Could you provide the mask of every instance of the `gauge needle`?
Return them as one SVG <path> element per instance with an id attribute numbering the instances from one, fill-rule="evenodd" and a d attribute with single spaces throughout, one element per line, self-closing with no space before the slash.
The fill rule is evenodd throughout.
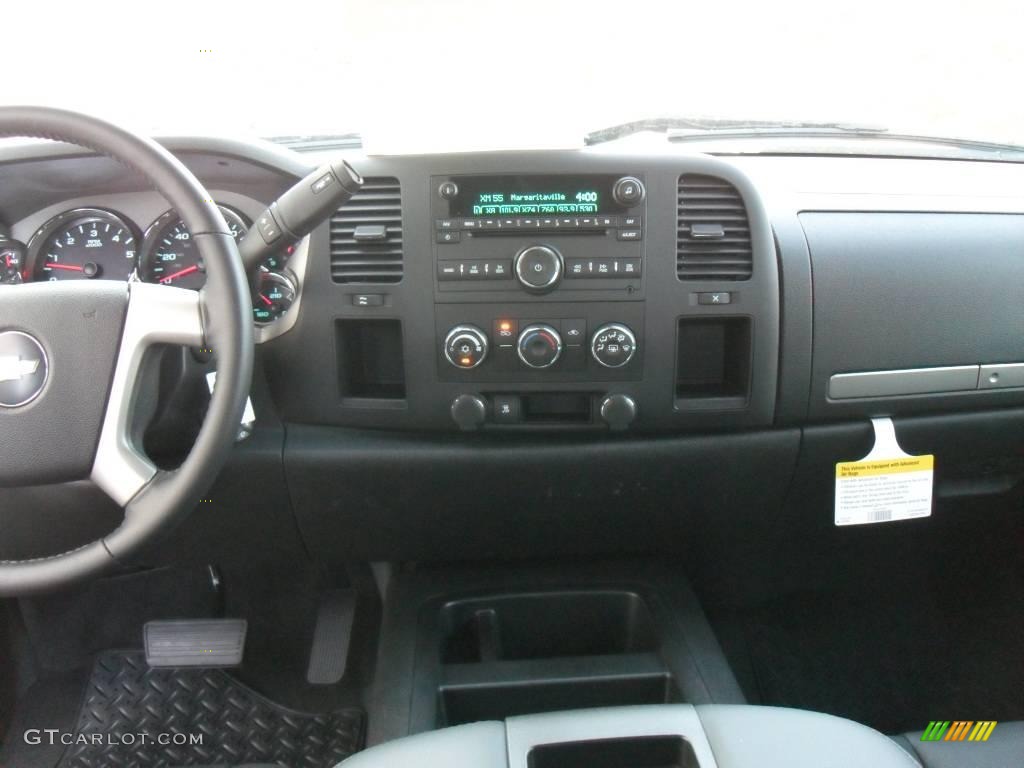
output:
<path id="1" fill-rule="evenodd" d="M 269 307 L 273 307 L 273 302 L 261 293 L 260 295 L 259 293 L 259 298 Z"/>
<path id="2" fill-rule="evenodd" d="M 56 263 L 47 263 L 44 268 L 51 269 L 57 269 L 71 271 L 83 272 L 84 270 L 82 266 L 68 264 Z"/>
<path id="3" fill-rule="evenodd" d="M 161 278 L 159 282 L 166 284 L 178 278 L 197 272 L 199 268 L 196 264 L 188 267 Z"/>

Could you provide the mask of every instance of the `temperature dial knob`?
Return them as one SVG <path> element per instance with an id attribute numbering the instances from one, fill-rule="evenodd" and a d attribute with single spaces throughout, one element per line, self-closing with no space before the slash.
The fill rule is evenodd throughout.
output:
<path id="1" fill-rule="evenodd" d="M 598 328 L 594 333 L 591 340 L 591 354 L 596 361 L 603 366 L 610 368 L 619 368 L 628 364 L 635 354 L 637 346 L 636 339 L 631 329 L 624 325 L 616 323 L 611 323 Z"/>
<path id="2" fill-rule="evenodd" d="M 482 330 L 472 325 L 460 325 L 453 328 L 446 337 L 444 347 L 444 354 L 449 363 L 458 369 L 471 369 L 477 367 L 487 356 L 489 345 L 487 337 Z"/>
<path id="3" fill-rule="evenodd" d="M 563 264 L 561 255 L 552 247 L 541 245 L 534 245 L 525 248 L 519 252 L 515 258 L 514 265 L 516 275 L 521 284 L 528 290 L 535 293 L 541 293 L 551 290 L 556 287 L 562 276 Z"/>
<path id="4" fill-rule="evenodd" d="M 561 355 L 563 346 L 561 338 L 557 330 L 546 324 L 530 324 L 520 332 L 518 343 L 518 356 L 523 363 L 531 368 L 540 369 L 547 368 L 555 364 Z"/>

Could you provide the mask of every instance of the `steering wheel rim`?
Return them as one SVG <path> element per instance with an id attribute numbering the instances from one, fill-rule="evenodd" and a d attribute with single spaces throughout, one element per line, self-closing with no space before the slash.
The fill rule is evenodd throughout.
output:
<path id="1" fill-rule="evenodd" d="M 115 159 L 143 175 L 182 217 L 207 267 L 206 285 L 200 292 L 129 281 L 122 299 L 109 281 L 79 281 L 61 294 L 76 300 L 91 291 L 103 300 L 123 301 L 123 324 L 90 477 L 125 511 L 122 525 L 103 538 L 71 551 L 42 558 L 0 561 L 0 596 L 22 595 L 57 588 L 94 576 L 119 563 L 185 518 L 212 483 L 232 447 L 250 388 L 254 351 L 250 293 L 237 246 L 216 204 L 195 176 L 162 146 L 97 118 L 65 110 L 27 106 L 0 107 L 0 137 L 41 138 L 75 144 Z M 193 448 L 177 470 L 157 470 L 139 448 L 132 432 L 131 415 L 138 393 L 135 388 L 144 352 L 158 342 L 213 348 L 217 363 L 217 379 L 205 417 Z M 5 298 L 31 302 L 44 301 L 46 285 L 5 286 Z M 16 417 L 21 409 L 0 409 L 0 426 Z M 17 327 L 0 315 L 0 332 Z"/>

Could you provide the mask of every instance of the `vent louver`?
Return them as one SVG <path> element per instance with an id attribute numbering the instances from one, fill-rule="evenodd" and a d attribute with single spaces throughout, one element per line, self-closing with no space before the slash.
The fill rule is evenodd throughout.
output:
<path id="1" fill-rule="evenodd" d="M 396 178 L 366 178 L 363 187 L 330 218 L 330 251 L 332 280 L 337 283 L 398 283 L 403 277 L 403 247 L 400 185 Z"/>
<path id="2" fill-rule="evenodd" d="M 677 275 L 680 280 L 747 280 L 752 275 L 752 251 L 748 217 L 741 195 L 728 181 L 712 176 L 685 174 L 679 177 L 677 205 Z"/>

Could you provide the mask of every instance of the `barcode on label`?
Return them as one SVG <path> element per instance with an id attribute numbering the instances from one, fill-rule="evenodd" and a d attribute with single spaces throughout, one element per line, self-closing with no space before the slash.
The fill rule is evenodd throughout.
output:
<path id="1" fill-rule="evenodd" d="M 871 516 L 873 522 L 886 522 L 892 520 L 892 514 L 891 510 L 877 510 L 872 512 Z"/>

